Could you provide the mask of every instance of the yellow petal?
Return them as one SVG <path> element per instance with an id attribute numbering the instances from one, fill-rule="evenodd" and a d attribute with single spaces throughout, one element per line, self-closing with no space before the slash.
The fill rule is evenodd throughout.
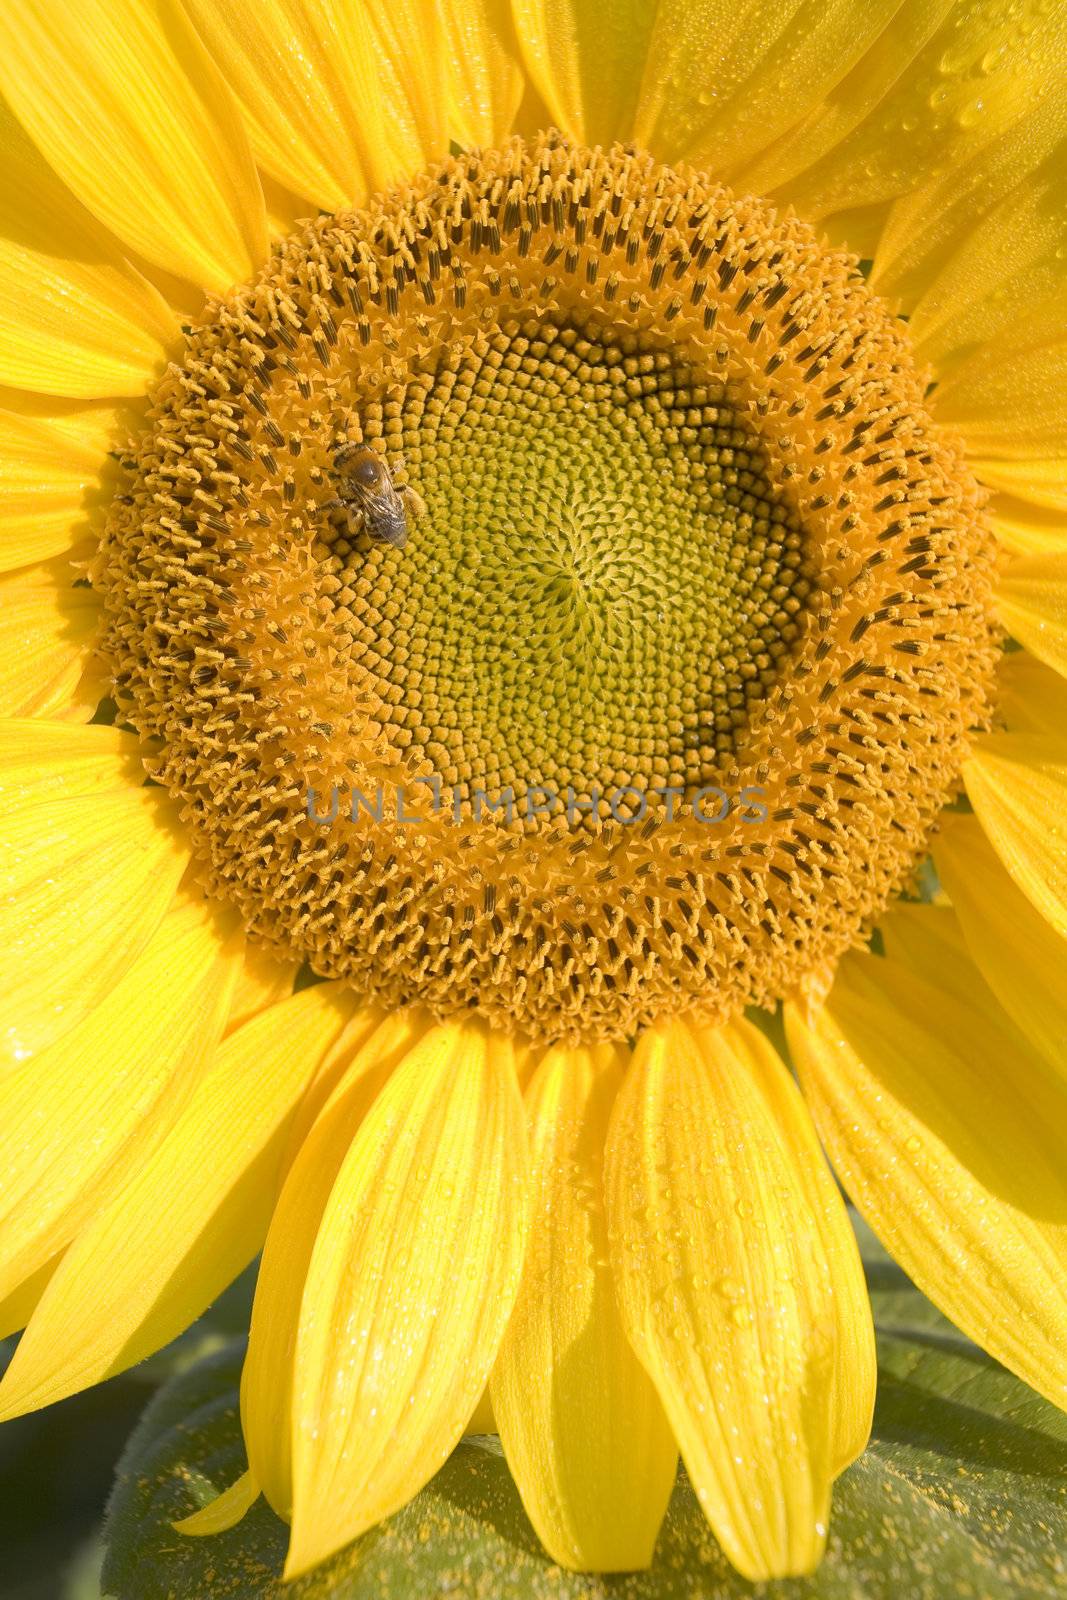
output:
<path id="1" fill-rule="evenodd" d="M 383 87 L 366 7 L 333 0 L 236 0 L 222 8 L 211 0 L 190 0 L 186 9 L 241 105 L 259 165 L 276 180 L 322 209 L 334 212 L 356 204 L 391 177 L 380 134 L 383 123 Z"/>
<path id="2" fill-rule="evenodd" d="M 135 740 L 117 755 L 110 729 L 31 722 L 0 724 L 0 937 L 5 953 L 5 979 L 0 1000 L 0 1061 L 15 1064 L 60 1037 L 109 993 L 150 937 L 173 898 L 189 857 L 173 825 L 172 807 L 160 790 L 136 786 Z"/>
<path id="3" fill-rule="evenodd" d="M 1067 551 L 1067 468 L 1064 469 L 1065 504 L 1062 509 L 1037 505 L 1011 492 L 994 494 L 989 505 L 989 516 L 998 539 L 1005 548 L 1014 554 L 1031 555 Z M 981 463 L 971 461 L 972 469 L 982 476 Z M 1028 483 L 1022 486 L 1024 492 L 1033 486 Z"/>
<path id="4" fill-rule="evenodd" d="M 548 1052 L 525 1096 L 531 1143 L 531 1224 L 522 1284 L 491 1378 L 492 1407 L 508 1462 L 541 1543 L 559 1564 L 577 1570 L 624 1571 L 648 1566 L 675 1479 L 677 1448 L 653 1385 L 629 1345 L 619 1317 L 609 1263 L 602 1181 L 603 1154 L 609 1116 L 629 1058 L 624 1046 L 557 1048 Z"/>
<path id="5" fill-rule="evenodd" d="M 241 972 L 235 987 L 227 1029 L 231 1032 L 260 1012 L 291 995 L 298 966 L 295 962 L 284 962 L 263 948 L 249 944 L 246 948 Z"/>
<path id="6" fill-rule="evenodd" d="M 1067 461 L 1055 458 L 1043 459 L 1027 458 L 1024 439 L 1020 460 L 987 456 L 979 450 L 972 451 L 969 458 L 972 469 L 984 484 L 1022 502 L 1031 516 L 1033 507 L 1060 513 L 1061 528 L 1067 512 Z"/>
<path id="7" fill-rule="evenodd" d="M 886 201 L 836 212 L 831 217 L 824 219 L 822 226 L 830 243 L 839 248 L 847 250 L 862 260 L 873 259 L 892 202 Z"/>
<path id="8" fill-rule="evenodd" d="M 465 1427 L 465 1435 L 493 1434 L 498 1432 L 488 1391 L 485 1390 L 476 1404 L 475 1408 Z"/>
<path id="9" fill-rule="evenodd" d="M 76 573 L 66 556 L 40 566 L 26 568 L 0 576 L 0 613 L 5 621 L 0 638 L 0 717 L 53 717 L 85 722 L 91 717 L 105 689 L 101 675 L 89 659 L 100 615 L 99 598 L 86 586 L 73 587 Z"/>
<path id="10" fill-rule="evenodd" d="M 222 1291 L 261 1248 L 275 1201 L 288 1122 L 306 1085 L 346 1020 L 349 1004 L 339 985 L 323 984 L 308 989 L 260 1015 L 223 1042 L 162 1138 L 138 1160 L 104 1205 L 97 1204 L 64 1257 L 22 1337 L 0 1389 L 0 1420 L 52 1403 L 130 1367 L 179 1335 Z M 205 1000 L 193 990 L 192 1003 L 202 1006 Z"/>
<path id="11" fill-rule="evenodd" d="M 372 61 L 382 80 L 382 119 L 377 130 L 378 139 L 391 151 L 400 177 L 405 181 L 421 167 L 441 158 L 449 144 L 448 107 L 449 66 L 444 6 L 427 6 L 424 0 L 391 0 L 390 5 L 366 5 L 364 9 L 372 31 Z"/>
<path id="12" fill-rule="evenodd" d="M 780 0 L 772 6 L 738 0 L 670 0 L 655 9 L 656 23 L 651 36 L 635 124 L 635 139 L 667 160 L 693 160 L 729 182 L 774 141 L 807 116 L 873 48 L 885 52 L 884 30 L 895 22 L 900 0 L 871 0 L 859 7 L 851 0 Z"/>
<path id="13" fill-rule="evenodd" d="M 171 1524 L 175 1530 L 188 1536 L 207 1536 L 224 1532 L 238 1524 L 258 1498 L 260 1490 L 251 1472 L 246 1472 L 214 1500 L 197 1512 Z"/>
<path id="14" fill-rule="evenodd" d="M 1035 655 L 1061 673 L 1067 676 L 1067 551 L 1039 556 L 1014 562 L 1000 575 L 997 585 L 997 608 L 1000 619 L 1009 633 Z"/>
<path id="15" fill-rule="evenodd" d="M 219 293 L 250 276 L 267 255 L 267 236 L 263 200 L 244 125 L 226 84 L 181 9 L 163 0 L 81 0 L 77 6 L 59 9 L 31 0 L 11 0 L 0 13 L 0 86 L 28 133 L 72 192 L 127 246 L 157 266 Z"/>
<path id="16" fill-rule="evenodd" d="M 1003 655 L 998 668 L 997 714 L 1009 731 L 1062 738 L 1067 725 L 1067 679 L 1021 650 Z"/>
<path id="17" fill-rule="evenodd" d="M 1067 937 L 1067 739 L 1061 734 L 1057 739 L 1023 734 L 996 734 L 980 739 L 963 769 L 968 797 L 989 840 L 1018 886 L 1062 937 Z"/>
<path id="18" fill-rule="evenodd" d="M 487 1379 L 519 1284 L 526 1230 L 526 1161 L 524 1117 L 507 1039 L 472 1021 L 435 1027 L 397 1068 L 360 1126 L 341 1164 L 313 1250 L 303 1297 L 293 1383 L 293 1522 L 286 1577 L 302 1573 L 403 1505 L 430 1479 L 458 1441 Z"/>
<path id="19" fill-rule="evenodd" d="M 1067 943 L 1035 908 L 1001 864 L 975 817 L 952 817 L 934 848 L 937 870 L 950 895 L 971 955 L 1003 1008 L 1053 1067 L 1067 1075 L 1067 993 L 1063 982 L 1067 964 Z"/>
<path id="20" fill-rule="evenodd" d="M 808 1572 L 817 1564 L 825 1539 L 836 1450 L 837 1325 L 831 1271 L 801 1168 L 804 1157 L 791 1147 L 731 1031 L 694 1030 L 677 1021 L 642 1034 L 612 1117 L 605 1172 L 611 1251 L 622 1317 L 632 1343 L 655 1381 L 703 1510 L 733 1566 L 752 1581 Z"/>
<path id="21" fill-rule="evenodd" d="M 883 29 L 859 58 L 849 57 L 850 69 L 825 84 L 822 94 L 813 94 L 795 112 L 793 126 L 773 140 L 733 178 L 748 192 L 768 194 L 788 187 L 839 149 L 901 80 L 901 88 L 915 60 L 928 45 L 951 8 L 952 0 L 903 0 L 889 16 L 884 6 L 862 8 L 883 25 Z M 849 186 L 838 173 L 838 191 L 826 207 L 826 212 L 842 212 L 851 206 L 854 215 L 867 209 L 861 198 L 851 203 L 847 197 Z"/>
<path id="22" fill-rule="evenodd" d="M 316 1108 L 323 1113 L 308 1133 L 306 1106 L 299 1109 L 295 1123 L 306 1124 L 299 1147 L 289 1157 L 288 1171 L 269 1230 L 258 1275 L 247 1356 L 241 1382 L 242 1422 L 251 1470 L 277 1514 L 289 1517 L 292 1504 L 291 1426 L 293 1362 L 303 1289 L 315 1242 L 336 1176 L 358 1127 L 390 1073 L 427 1029 L 429 1018 L 410 1009 L 379 1020 L 361 1046 L 344 1051 L 353 1034 L 347 1028 L 331 1055 L 343 1070 L 326 1095 Z M 358 1030 L 363 1019 L 357 1015 L 350 1027 Z"/>
<path id="23" fill-rule="evenodd" d="M 0 800 L 7 809 L 41 806 L 44 801 L 106 795 L 117 790 L 138 789 L 145 779 L 138 742 L 131 734 L 109 726 L 96 725 L 86 728 L 72 728 L 62 723 L 24 719 L 0 719 Z"/>
<path id="24" fill-rule="evenodd" d="M 975 1341 L 1056 1404 L 1067 1405 L 1067 1179 L 1062 1155 L 1067 1126 L 1067 1087 L 1037 1055 L 1015 1048 L 1013 1038 L 998 1031 L 986 1010 L 970 1006 L 891 960 L 849 954 L 841 964 L 829 1002 L 807 1021 L 793 1005 L 786 1009 L 789 1040 L 820 1134 L 849 1193 L 885 1246 L 935 1304 Z"/>
<path id="25" fill-rule="evenodd" d="M 69 414 L 46 417 L 0 410 L 0 570 L 25 566 L 67 551 L 97 526 L 113 488 L 115 468 L 107 452 L 115 443 L 116 413 L 111 407 L 83 407 Z"/>
<path id="26" fill-rule="evenodd" d="M 157 290 L 123 258 L 115 242 L 55 176 L 6 108 L 0 103 L 0 156 L 5 174 L 0 199 L 0 383 L 61 396 L 87 398 L 140 395 L 162 368 L 169 346 L 179 335 L 178 320 Z M 71 471 L 67 468 L 59 481 L 65 485 Z"/>
<path id="27" fill-rule="evenodd" d="M 636 0 L 611 0 L 593 5 L 584 0 L 512 0 L 512 10 L 525 68 L 550 113 L 553 124 L 585 144 L 632 137 L 635 111 L 658 8 Z M 694 17 L 694 31 L 702 31 Z"/>
<path id="28" fill-rule="evenodd" d="M 906 0 L 868 52 L 821 101 L 813 102 L 806 118 L 745 173 L 748 186 L 774 190 L 776 197 L 790 200 L 801 214 L 812 219 L 908 193 L 919 185 L 964 166 L 974 153 L 1040 102 L 1062 59 L 1067 22 L 1063 8 L 1043 6 L 1042 0 L 987 0 L 964 6 L 941 0 Z"/>
<path id="29" fill-rule="evenodd" d="M 936 389 L 933 405 L 937 420 L 961 436 L 970 453 L 979 458 L 1004 458 L 1022 463 L 1051 461 L 1062 481 L 1067 453 L 1067 339 L 1041 340 L 1034 329 L 1034 343 L 1020 348 L 1014 334 L 986 343 L 958 363 Z M 1061 331 L 1065 312 L 1060 308 L 1058 318 Z"/>
<path id="30" fill-rule="evenodd" d="M 429 8 L 413 0 L 383 8 L 337 0 L 237 0 L 223 9 L 207 0 L 191 0 L 189 8 L 195 24 L 243 107 L 258 162 L 271 177 L 324 210 L 340 210 L 361 202 L 368 193 L 405 180 L 447 151 L 445 22 L 441 7 Z M 482 63 L 470 63 L 474 86 L 486 88 Z M 471 23 L 463 40 L 472 50 L 480 42 Z"/>
<path id="31" fill-rule="evenodd" d="M 1030 342 L 1034 307 L 1045 298 L 1067 292 L 1067 266 L 1062 255 L 1064 210 L 1067 205 L 1067 99 L 1052 94 L 962 165 L 896 202 L 874 259 L 871 282 L 880 293 L 900 303 L 909 315 L 909 331 L 920 356 L 944 374 L 962 357 L 1010 329 Z"/>
<path id="32" fill-rule="evenodd" d="M 4 1339 L 25 1327 L 57 1267 L 63 1252 L 59 1251 L 0 1300 L 0 1339 Z"/>
<path id="33" fill-rule="evenodd" d="M 219 1038 L 240 958 L 240 940 L 227 942 L 215 912 L 185 896 L 158 927 L 144 949 L 85 1020 L 48 1049 L 3 1074 L 0 1125 L 0 1295 L 4 1295 L 69 1242 L 125 1175 L 129 1166 L 163 1132 Z"/>
<path id="34" fill-rule="evenodd" d="M 268 228 L 272 238 L 283 238 L 308 221 L 314 209 L 313 204 L 305 197 L 299 196 L 265 172 L 260 170 L 268 221 Z"/>
<path id="35" fill-rule="evenodd" d="M 938 990 L 978 1013 L 984 1013 L 1004 1044 L 1005 1052 L 1029 1056 L 1033 1047 L 1024 1030 L 1018 1029 L 971 954 L 955 905 L 946 904 L 897 903 L 879 925 L 887 957 L 895 964 L 926 980 L 936 972 Z M 1037 922 L 1042 920 L 996 863 L 999 874 Z M 979 836 L 984 837 L 974 818 L 947 818 L 950 829 L 957 819 L 973 824 Z M 1060 1071 L 1065 1064 L 1052 1061 L 1053 1068 Z M 995 863 L 997 859 L 986 843 L 985 847 Z"/>
<path id="36" fill-rule="evenodd" d="M 514 119 L 523 95 L 524 81 L 509 0 L 442 0 L 449 83 L 449 135 L 465 147 L 498 145 L 513 131 Z"/>
<path id="37" fill-rule="evenodd" d="M 866 1279 L 856 1237 L 808 1111 L 794 1081 L 767 1037 L 749 1022 L 740 1019 L 728 1032 L 729 1049 L 759 1088 L 793 1158 L 795 1173 L 802 1185 L 830 1272 L 837 1324 L 836 1361 L 833 1385 L 834 1431 L 833 1475 L 837 1474 L 859 1457 L 869 1441 L 876 1391 L 877 1367 L 874 1327 Z"/>
<path id="38" fill-rule="evenodd" d="M 969 957 L 966 941 L 954 907 L 947 904 L 897 902 L 878 924 L 887 956 L 898 965 L 926 978 L 936 971 L 939 987 L 961 1000 L 969 998 L 973 1004 L 984 1006 L 1007 1027 L 1008 1023 Z M 956 819 L 951 817 L 947 820 L 952 826 Z"/>
<path id="39" fill-rule="evenodd" d="M 287 1173 L 301 1151 L 309 1133 L 325 1108 L 329 1107 L 335 1097 L 346 1094 L 354 1079 L 365 1079 L 361 1095 L 369 1091 L 369 1069 L 378 1070 L 388 1055 L 391 1067 L 430 1024 L 429 1016 L 415 1008 L 408 1008 L 399 1013 L 357 1001 L 353 996 L 353 1009 L 349 1020 L 331 1051 L 327 1054 L 302 1099 L 292 1123 L 284 1167 Z M 373 1040 L 373 1049 L 364 1058 L 363 1049 Z"/>

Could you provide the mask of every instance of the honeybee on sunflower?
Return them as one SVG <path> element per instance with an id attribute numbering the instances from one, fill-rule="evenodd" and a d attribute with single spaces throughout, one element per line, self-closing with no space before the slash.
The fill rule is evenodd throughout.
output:
<path id="1" fill-rule="evenodd" d="M 1032 0 L 781 0 L 595 0 L 7 0 L 0 17 L 3 168 L 0 255 L 0 860 L 4 969 L 0 1087 L 0 1333 L 25 1329 L 0 1388 L 4 1418 L 46 1405 L 126 1368 L 175 1337 L 262 1250 L 240 1401 L 249 1472 L 182 1528 L 209 1537 L 262 1495 L 291 1525 L 287 1575 L 301 1574 L 410 1500 L 476 1418 L 495 1430 L 544 1549 L 565 1568 L 610 1571 L 647 1566 L 681 1457 L 722 1550 L 753 1581 L 812 1571 L 825 1545 L 833 1480 L 866 1445 L 876 1382 L 871 1314 L 839 1181 L 889 1251 L 958 1328 L 1055 1404 L 1067 1403 L 1067 682 L 1066 7 Z M 435 778 L 459 798 L 414 826 L 389 813 L 316 824 L 306 800 L 340 782 L 369 794 Z M 396 506 L 388 539 L 335 510 L 338 459 L 379 466 Z M 706 822 L 686 800 L 705 787 L 760 789 L 764 813 Z M 476 799 L 539 784 L 574 805 L 509 816 Z M 794 1073 L 748 1012 L 782 1008 Z M 638 792 L 639 820 L 606 806 L 608 789 Z M 916 890 L 931 855 L 940 889 Z"/>

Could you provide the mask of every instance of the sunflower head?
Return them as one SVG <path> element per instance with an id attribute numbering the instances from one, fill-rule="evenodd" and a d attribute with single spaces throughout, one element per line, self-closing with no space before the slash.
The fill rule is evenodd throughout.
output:
<path id="1" fill-rule="evenodd" d="M 323 218 L 279 244 L 257 281 L 211 307 L 155 393 L 94 572 L 108 613 L 105 652 L 121 711 L 155 747 L 154 773 L 182 802 L 211 886 L 271 948 L 394 1006 L 420 1000 L 442 1017 L 475 1008 L 494 1025 L 541 1037 L 619 1037 L 680 1008 L 722 1018 L 800 988 L 826 969 L 917 867 L 939 808 L 955 794 L 970 735 L 989 718 L 991 545 L 976 487 L 954 446 L 934 434 L 906 339 L 850 261 L 795 218 L 626 148 L 590 152 L 555 135 L 455 157 L 363 210 Z M 362 515 L 353 460 L 388 498 Z"/>
<path id="2" fill-rule="evenodd" d="M 825 1548 L 832 1484 L 867 1444 L 877 1371 L 871 1306 L 835 1170 L 887 1249 L 972 1340 L 1058 1405 L 1067 1397 L 1064 940 L 1067 936 L 1067 639 L 1063 96 L 1044 93 L 1067 42 L 1067 6 L 978 0 L 706 3 L 702 0 L 225 0 L 6 0 L 0 11 L 0 559 L 5 607 L 0 656 L 0 1333 L 25 1328 L 0 1385 L 0 1419 L 58 1400 L 166 1345 L 259 1256 L 239 1411 L 249 1470 L 236 1482 L 183 1482 L 182 1534 L 219 1533 L 262 1496 L 291 1526 L 284 1577 L 299 1576 L 409 1503 L 470 1427 L 495 1427 L 537 1537 L 562 1567 L 621 1572 L 650 1564 L 679 1461 L 728 1560 L 751 1582 L 810 1573 Z"/>

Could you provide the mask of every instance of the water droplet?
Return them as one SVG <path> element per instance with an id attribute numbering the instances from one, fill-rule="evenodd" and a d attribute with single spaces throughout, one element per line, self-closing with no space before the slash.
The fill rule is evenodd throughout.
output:
<path id="1" fill-rule="evenodd" d="M 985 108 L 984 99 L 978 98 L 962 109 L 957 115 L 956 121 L 961 128 L 972 128 L 979 120 Z"/>

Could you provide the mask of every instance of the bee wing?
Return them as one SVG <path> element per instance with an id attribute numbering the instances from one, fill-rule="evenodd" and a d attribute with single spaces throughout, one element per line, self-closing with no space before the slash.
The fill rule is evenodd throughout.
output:
<path id="1" fill-rule="evenodd" d="M 368 531 L 373 538 L 400 548 L 406 543 L 407 525 L 403 503 L 392 483 L 388 482 L 375 492 L 364 492 L 361 497 Z"/>

